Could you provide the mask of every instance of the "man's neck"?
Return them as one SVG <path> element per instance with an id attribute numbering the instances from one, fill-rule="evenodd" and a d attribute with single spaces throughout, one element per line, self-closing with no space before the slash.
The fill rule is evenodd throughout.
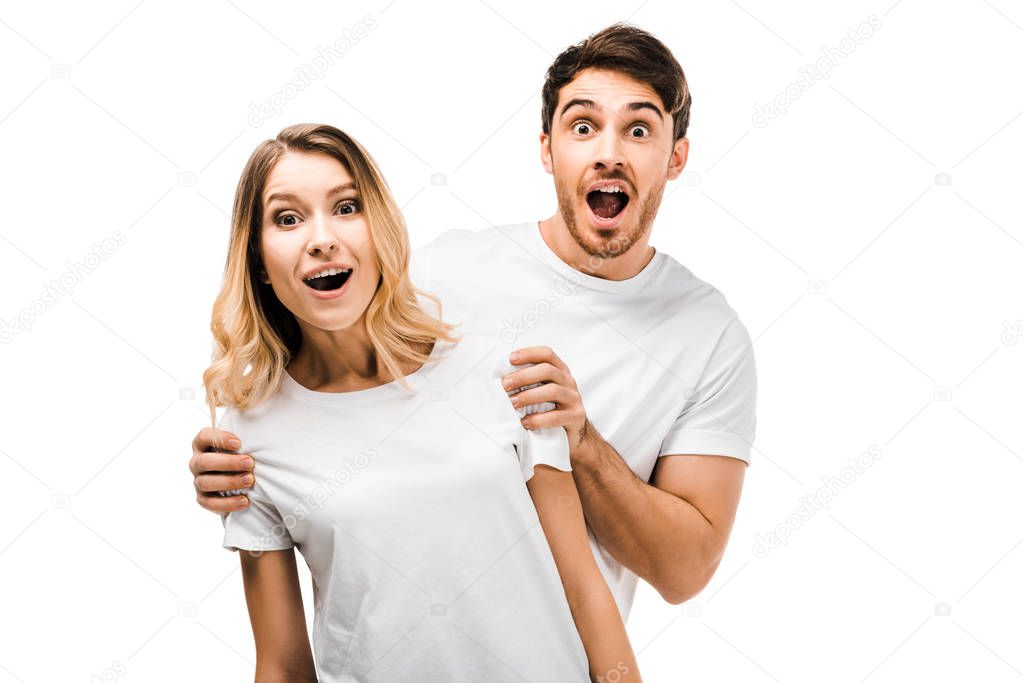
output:
<path id="1" fill-rule="evenodd" d="M 546 220 L 540 221 L 539 228 L 542 238 L 548 247 L 558 258 L 571 267 L 579 271 L 598 278 L 615 281 L 630 279 L 640 273 L 652 259 L 656 250 L 650 246 L 646 238 L 634 245 L 622 255 L 604 258 L 588 254 L 575 240 L 564 221 L 562 215 L 558 212 Z"/>

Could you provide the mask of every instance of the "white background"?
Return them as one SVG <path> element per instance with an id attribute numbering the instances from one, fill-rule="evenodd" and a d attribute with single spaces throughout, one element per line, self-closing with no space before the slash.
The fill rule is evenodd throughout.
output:
<path id="1" fill-rule="evenodd" d="M 1020 372 L 1023 361 L 1023 210 L 1018 200 L 1023 132 L 1023 8 L 1007 0 L 964 2 L 883 1 L 844 4 L 739 2 L 425 3 L 402 0 L 358 3 L 148 2 L 5 5 L 0 13 L 0 193 L 0 312 L 3 427 L 0 431 L 0 682 L 246 680 L 253 671 L 254 653 L 235 554 L 221 549 L 221 520 L 196 506 L 187 464 L 190 438 L 206 421 L 200 378 L 210 356 L 209 313 L 223 267 L 233 186 L 252 147 L 291 122 L 328 122 L 354 134 L 377 158 L 406 213 L 415 246 L 452 227 L 478 228 L 546 217 L 555 209 L 553 185 L 538 163 L 539 90 L 546 67 L 561 48 L 626 17 L 663 38 L 683 64 L 693 92 L 690 159 L 684 179 L 668 185 L 653 243 L 723 291 L 754 337 L 760 384 L 757 440 L 728 554 L 709 587 L 686 606 L 670 606 L 642 585 L 628 626 L 646 681 L 792 681 L 1017 680 L 1023 677 L 1021 590 L 1023 519 Z M 249 114 L 368 15 L 375 25 L 317 79 L 255 127 Z M 765 126 L 753 125 L 755 107 L 772 101 L 873 14 L 880 27 L 834 62 L 829 79 L 815 81 Z M 873 448 L 877 460 L 836 486 L 849 460 Z M 799 518 L 801 498 L 829 489 L 829 506 Z M 45 287 L 64 276 L 73 284 L 45 303 Z M 757 545 L 785 527 L 785 544 Z"/>

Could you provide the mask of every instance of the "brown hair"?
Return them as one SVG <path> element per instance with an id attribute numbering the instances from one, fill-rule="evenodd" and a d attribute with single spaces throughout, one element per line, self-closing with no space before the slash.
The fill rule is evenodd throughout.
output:
<path id="1" fill-rule="evenodd" d="M 229 243 L 223 282 L 213 307 L 211 327 L 215 345 L 212 362 L 203 375 L 211 419 L 216 430 L 215 406 L 227 405 L 245 409 L 257 405 L 280 387 L 287 363 L 302 346 L 302 334 L 294 315 L 277 297 L 270 285 L 262 283 L 256 274 L 262 266 L 259 249 L 263 216 L 262 194 L 269 175 L 283 155 L 290 151 L 323 153 L 341 162 L 352 176 L 364 208 L 381 275 L 378 287 L 365 313 L 367 333 L 377 353 L 379 361 L 404 388 L 411 388 L 400 369 L 402 362 L 428 363 L 431 357 L 423 347 L 438 340 L 456 342 L 453 327 L 440 319 L 440 301 L 434 296 L 416 288 L 409 277 L 410 244 L 404 218 L 373 158 L 353 139 L 334 126 L 314 124 L 297 124 L 282 129 L 275 139 L 262 141 L 251 155 L 239 179 L 234 200 Z M 422 308 L 423 303 L 433 302 L 438 318 Z"/>
<path id="2" fill-rule="evenodd" d="M 691 98 L 686 77 L 680 65 L 671 52 L 660 40 L 640 28 L 624 23 L 616 23 L 590 36 L 583 41 L 564 50 L 548 68 L 542 92 L 542 124 L 544 133 L 550 134 L 552 124 L 561 88 L 573 80 L 580 71 L 588 68 L 603 69 L 618 72 L 648 85 L 657 93 L 668 113 L 672 115 L 674 126 L 674 141 L 684 137 L 688 128 Z"/>

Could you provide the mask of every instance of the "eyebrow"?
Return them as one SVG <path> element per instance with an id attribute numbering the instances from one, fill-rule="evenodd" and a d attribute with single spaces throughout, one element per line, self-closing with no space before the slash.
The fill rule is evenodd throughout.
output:
<path id="1" fill-rule="evenodd" d="M 297 198 L 294 194 L 288 193 L 274 193 L 267 197 L 264 204 L 268 205 L 275 200 L 296 200 Z M 355 182 L 349 182 L 336 186 L 327 192 L 327 196 L 331 196 L 350 189 L 355 189 Z"/>
<path id="2" fill-rule="evenodd" d="M 593 100 L 581 98 L 572 98 L 562 107 L 561 114 L 562 117 L 571 107 L 578 106 L 599 111 L 603 108 Z M 624 108 L 628 111 L 638 111 L 646 109 L 651 110 L 657 114 L 659 118 L 663 118 L 665 115 L 662 109 L 652 102 L 648 101 L 631 102 Z"/>

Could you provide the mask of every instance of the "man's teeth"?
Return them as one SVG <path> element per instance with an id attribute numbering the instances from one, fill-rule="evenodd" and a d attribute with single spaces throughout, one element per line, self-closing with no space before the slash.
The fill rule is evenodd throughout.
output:
<path id="1" fill-rule="evenodd" d="M 617 185 L 612 185 L 604 187 L 597 188 L 598 191 L 608 193 L 624 192 L 621 186 Z"/>
<path id="2" fill-rule="evenodd" d="M 343 273 L 350 273 L 350 269 L 342 269 L 336 268 L 334 269 L 329 269 L 321 272 L 313 276 L 306 278 L 308 280 L 335 275 Z"/>

